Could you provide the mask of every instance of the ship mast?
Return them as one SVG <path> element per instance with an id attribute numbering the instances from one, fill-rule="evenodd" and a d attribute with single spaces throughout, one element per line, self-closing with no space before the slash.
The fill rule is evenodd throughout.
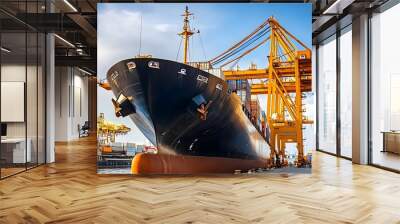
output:
<path id="1" fill-rule="evenodd" d="M 186 65 L 187 61 L 189 44 L 189 37 L 193 35 L 195 31 L 190 29 L 189 20 L 189 16 L 194 14 L 189 12 L 188 7 L 189 6 L 186 6 L 185 11 L 183 15 L 184 19 L 183 31 L 177 35 L 183 36 L 184 42 L 184 59 L 183 61 Z"/>

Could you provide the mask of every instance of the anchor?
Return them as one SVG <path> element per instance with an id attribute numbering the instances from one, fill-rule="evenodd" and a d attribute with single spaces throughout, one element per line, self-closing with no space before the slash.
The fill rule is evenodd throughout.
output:
<path id="1" fill-rule="evenodd" d="M 125 95 L 121 94 L 120 94 L 116 101 L 113 97 L 112 102 L 113 103 L 115 110 L 115 115 L 118 117 L 124 117 L 129 115 L 133 113 L 136 113 L 136 109 L 134 105 L 133 105 L 131 101 L 133 98 L 132 96 L 126 97 Z"/>
<path id="2" fill-rule="evenodd" d="M 200 115 L 200 119 L 204 121 L 207 119 L 208 109 L 212 102 L 212 100 L 211 100 L 206 104 L 204 103 L 200 104 L 200 105 L 197 109 L 197 110 Z"/>

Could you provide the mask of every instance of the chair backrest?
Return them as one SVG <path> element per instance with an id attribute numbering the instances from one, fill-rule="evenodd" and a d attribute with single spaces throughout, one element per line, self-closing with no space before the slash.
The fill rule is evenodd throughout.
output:
<path id="1" fill-rule="evenodd" d="M 83 124 L 82 129 L 89 129 L 90 128 L 89 121 L 85 121 L 84 126 Z"/>

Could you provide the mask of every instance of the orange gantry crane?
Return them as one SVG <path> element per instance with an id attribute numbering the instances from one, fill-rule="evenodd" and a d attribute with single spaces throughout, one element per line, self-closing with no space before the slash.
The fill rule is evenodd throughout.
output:
<path id="1" fill-rule="evenodd" d="M 303 140 L 303 125 L 313 123 L 303 116 L 304 109 L 302 100 L 304 92 L 311 92 L 312 88 L 311 59 L 311 50 L 303 43 L 281 26 L 275 18 L 270 17 L 254 31 L 236 44 L 208 62 L 212 66 L 219 65 L 223 73 L 225 80 L 261 80 L 264 82 L 251 84 L 251 95 L 265 94 L 267 96 L 266 115 L 270 133 L 271 158 L 274 165 L 278 166 L 284 163 L 286 143 L 297 143 L 297 149 L 298 153 L 297 162 L 298 167 L 305 163 Z M 267 61 L 268 65 L 266 69 L 258 69 L 254 66 L 246 70 L 232 69 L 238 63 L 240 59 L 249 54 L 262 45 L 268 45 L 269 49 Z M 229 64 L 231 69 L 226 69 Z"/>

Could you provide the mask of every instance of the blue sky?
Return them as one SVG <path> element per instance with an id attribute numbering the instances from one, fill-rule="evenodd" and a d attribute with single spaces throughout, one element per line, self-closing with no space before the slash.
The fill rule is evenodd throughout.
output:
<path id="1" fill-rule="evenodd" d="M 142 42 L 141 53 L 150 54 L 154 57 L 172 60 L 176 60 L 180 38 L 177 34 L 182 30 L 182 14 L 186 5 L 195 16 L 191 21 L 191 27 L 200 30 L 200 35 L 196 34 L 192 39 L 190 51 L 190 61 L 202 61 L 210 59 L 230 47 L 250 33 L 270 16 L 274 16 L 280 23 L 285 28 L 304 43 L 311 48 L 311 20 L 311 4 L 278 4 L 256 3 L 221 3 L 217 4 L 207 3 L 177 4 L 131 3 L 103 3 L 98 5 L 98 75 L 100 79 L 104 78 L 109 67 L 121 60 L 133 57 L 138 54 L 139 42 L 140 18 L 142 18 Z M 98 111 L 105 113 L 106 119 L 119 123 L 125 123 L 132 127 L 131 133 L 117 140 L 131 142 L 148 143 L 144 137 L 129 118 L 115 118 L 111 102 L 112 94 L 99 88 L 98 101 Z M 259 68 L 266 67 L 267 55 L 267 46 L 264 46 L 240 61 L 239 66 L 247 69 L 251 62 L 256 63 Z M 178 61 L 182 61 L 182 45 Z M 266 100 L 261 96 L 260 100 L 263 104 Z M 205 45 L 203 50 L 201 42 Z"/>

